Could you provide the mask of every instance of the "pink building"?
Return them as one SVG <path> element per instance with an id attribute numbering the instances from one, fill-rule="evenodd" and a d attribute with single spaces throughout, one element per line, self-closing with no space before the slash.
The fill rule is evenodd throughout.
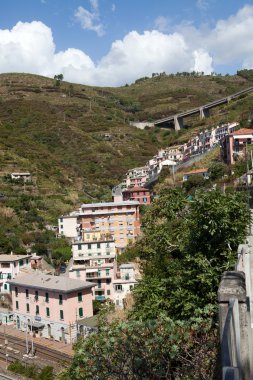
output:
<path id="1" fill-rule="evenodd" d="M 150 204 L 150 190 L 142 187 L 132 187 L 134 188 L 129 188 L 123 191 L 123 201 L 131 200 L 132 201 L 137 201 L 141 203 L 139 204 Z"/>
<path id="2" fill-rule="evenodd" d="M 1 254 L 0 257 L 0 292 L 2 293 L 6 293 L 10 292 L 10 288 L 8 282 L 7 284 L 7 280 L 14 279 L 20 271 L 25 270 L 29 268 L 31 268 L 31 255 L 16 255 L 12 253 L 10 254 Z"/>
<path id="3" fill-rule="evenodd" d="M 12 301 L 14 320 L 17 329 L 24 331 L 28 331 L 37 336 L 41 336 L 70 343 L 75 341 L 77 334 L 77 324 L 78 320 L 93 316 L 92 295 L 92 289 L 94 285 L 90 283 L 66 277 L 47 275 L 36 272 L 35 274 L 18 276 L 17 278 L 9 281 L 12 287 Z"/>
<path id="4" fill-rule="evenodd" d="M 252 144 L 253 136 L 253 129 L 242 128 L 224 137 L 221 144 L 221 156 L 225 163 L 230 164 L 234 164 L 235 161 L 241 157 L 243 157 L 245 153 L 245 145 L 248 144 Z"/>

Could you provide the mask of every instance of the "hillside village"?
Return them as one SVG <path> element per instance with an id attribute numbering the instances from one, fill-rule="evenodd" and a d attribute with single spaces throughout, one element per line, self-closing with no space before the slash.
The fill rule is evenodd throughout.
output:
<path id="1" fill-rule="evenodd" d="M 245 142 L 251 144 L 253 137 L 253 129 L 239 129 L 238 122 L 234 122 L 221 125 L 202 132 L 183 144 L 160 149 L 157 154 L 150 159 L 145 166 L 128 170 L 124 181 L 112 191 L 113 202 L 82 204 L 78 210 L 59 217 L 58 222 L 58 238 L 65 237 L 71 242 L 72 257 L 67 266 L 59 276 L 54 276 L 54 269 L 42 264 L 43 258 L 35 254 L 19 255 L 14 254 L 6 255 L 0 255 L 1 273 L 1 292 L 3 296 L 3 306 L 0 312 L 0 319 L 3 324 L 10 325 L 23 332 L 28 332 L 34 336 L 69 343 L 75 342 L 78 336 L 85 336 L 96 328 L 96 319 L 94 315 L 93 306 L 94 301 L 103 302 L 108 299 L 115 304 L 116 309 L 123 309 L 127 304 L 129 296 L 140 278 L 138 264 L 126 262 L 118 265 L 117 259 L 129 244 L 133 244 L 141 234 L 141 224 L 140 205 L 148 206 L 151 202 L 151 192 L 147 185 L 158 177 L 164 167 L 169 167 L 174 174 L 176 168 L 188 163 L 192 158 L 210 151 L 215 147 L 220 146 L 221 156 L 226 163 L 231 164 L 244 150 Z M 30 181 L 32 177 L 30 172 L 10 173 L 15 180 Z M 208 169 L 200 169 L 183 174 L 183 181 L 187 180 L 191 174 L 200 174 L 208 179 Z"/>
<path id="2" fill-rule="evenodd" d="M 142 217 L 146 210 L 152 209 L 152 203 L 160 196 L 152 190 L 165 171 L 173 183 L 172 188 L 182 187 L 184 182 L 188 181 L 191 176 L 198 176 L 208 180 L 210 176 L 208 165 L 201 168 L 195 168 L 195 163 L 200 162 L 215 150 L 219 152 L 220 159 L 229 166 L 245 158 L 245 147 L 250 147 L 253 140 L 253 130 L 248 122 L 243 124 L 238 116 L 232 122 L 212 122 L 209 127 L 196 129 L 188 134 L 189 138 L 184 139 L 184 133 L 190 131 L 182 131 L 183 142 L 169 143 L 168 147 L 159 149 L 156 154 L 149 158 L 143 166 L 137 166 L 128 170 L 120 183 L 111 187 L 111 200 L 99 202 L 95 194 L 91 191 L 90 201 L 81 202 L 76 207 L 76 199 L 68 205 L 67 211 L 60 215 L 56 206 L 54 212 L 58 217 L 58 225 L 49 221 L 45 226 L 46 234 L 49 230 L 55 240 L 64 243 L 64 249 L 71 247 L 71 257 L 59 260 L 56 265 L 56 259 L 50 259 L 51 251 L 43 249 L 42 253 L 38 253 L 32 240 L 26 236 L 28 243 L 23 245 L 27 253 L 19 254 L 13 250 L 0 254 L 1 283 L 0 333 L 21 339 L 29 360 L 37 359 L 34 347 L 49 345 L 59 356 L 62 350 L 68 352 L 68 362 L 74 354 L 72 347 L 82 338 L 88 339 L 91 333 L 98 331 L 98 316 L 101 310 L 109 304 L 114 310 L 114 317 L 124 318 L 133 303 L 133 291 L 143 277 L 143 271 L 139 260 L 122 260 L 126 252 L 140 242 L 143 235 Z M 19 191 L 27 198 L 23 198 L 25 215 L 27 215 L 29 198 L 34 190 L 38 192 L 37 179 L 38 175 L 32 166 L 15 165 L 12 171 L 3 172 L 3 189 L 10 188 L 12 192 Z M 170 136 L 170 131 L 150 128 L 144 132 L 150 136 L 158 135 Z M 103 133 L 104 142 L 112 147 L 115 142 L 113 133 Z M 14 358 L 22 353 L 22 348 L 12 351 L 8 343 L 2 348 L 9 349 Z M 4 203 L 7 198 L 4 190 L 0 197 Z M 115 179 L 107 178 L 107 183 L 115 184 Z M 9 190 L 9 201 L 11 205 L 13 195 Z M 36 230 L 42 226 L 34 223 L 32 227 Z M 41 220 L 35 213 L 35 220 Z M 133 133 L 135 137 L 135 127 L 132 126 Z M 65 186 L 64 180 L 60 185 Z M 172 134 L 172 141 L 176 137 Z M 118 180 L 123 177 L 119 175 Z"/>

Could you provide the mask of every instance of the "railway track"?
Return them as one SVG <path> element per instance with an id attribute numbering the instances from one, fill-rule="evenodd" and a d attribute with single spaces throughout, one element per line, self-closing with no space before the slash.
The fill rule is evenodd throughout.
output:
<path id="1" fill-rule="evenodd" d="M 28 362 L 36 362 L 36 364 L 42 366 L 47 365 L 51 365 L 55 367 L 67 367 L 70 363 L 72 356 L 67 354 L 45 346 L 36 342 L 33 344 L 35 357 L 27 355 L 26 341 L 18 337 L 15 337 L 9 334 L 5 334 L 0 332 L 0 359 L 3 359 L 10 361 L 20 360 Z M 28 346 L 29 352 L 31 355 L 31 343 L 30 341 Z M 8 354 L 7 359 L 6 358 L 6 354 Z"/>

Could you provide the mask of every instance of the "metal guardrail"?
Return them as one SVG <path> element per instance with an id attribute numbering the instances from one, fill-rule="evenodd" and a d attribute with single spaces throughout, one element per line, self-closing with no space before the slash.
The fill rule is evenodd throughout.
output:
<path id="1" fill-rule="evenodd" d="M 224 327 L 221 343 L 222 359 L 222 380 L 242 380 L 242 367 L 240 351 L 240 329 L 239 312 L 238 299 L 232 298 L 229 301 L 229 305 Z"/>

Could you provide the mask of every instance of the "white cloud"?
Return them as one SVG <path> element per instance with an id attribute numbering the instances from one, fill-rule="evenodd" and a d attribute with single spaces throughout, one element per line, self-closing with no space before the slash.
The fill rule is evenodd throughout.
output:
<path id="1" fill-rule="evenodd" d="M 113 11 L 111 12 L 115 12 L 116 8 L 116 6 L 113 2 L 112 6 L 111 10 Z"/>
<path id="2" fill-rule="evenodd" d="M 93 9 L 96 10 L 97 10 L 99 6 L 98 1 L 99 0 L 90 0 L 90 3 Z"/>
<path id="3" fill-rule="evenodd" d="M 155 19 L 154 24 L 155 29 L 156 29 L 162 32 L 167 32 L 169 28 L 169 23 L 170 23 L 169 19 L 163 16 L 160 16 Z"/>
<path id="4" fill-rule="evenodd" d="M 196 4 L 197 8 L 198 8 L 202 10 L 207 10 L 209 6 L 208 0 L 197 0 Z"/>
<path id="5" fill-rule="evenodd" d="M 198 49 L 193 52 L 194 61 L 194 65 L 190 71 L 203 72 L 206 74 L 211 74 L 213 70 L 213 60 L 209 53 L 203 49 Z"/>
<path id="6" fill-rule="evenodd" d="M 55 46 L 51 29 L 41 22 L 35 21 L 28 23 L 18 22 L 12 29 L 0 30 L 0 72 L 29 72 L 52 77 L 56 74 L 62 73 L 67 81 L 96 85 L 120 85 L 131 82 L 142 76 L 150 75 L 154 72 L 200 71 L 207 73 L 215 71 L 216 67 L 224 65 L 226 73 L 229 65 L 248 68 L 253 68 L 253 6 L 247 5 L 226 20 L 219 20 L 212 29 L 205 27 L 198 29 L 192 25 L 179 25 L 174 33 L 166 33 L 156 30 L 139 33 L 135 31 L 130 32 L 121 40 L 117 40 L 113 42 L 107 54 L 96 63 L 83 51 L 72 48 L 56 53 Z M 93 28 L 95 23 L 90 23 L 88 27 Z"/>
<path id="7" fill-rule="evenodd" d="M 104 28 L 102 23 L 100 22 L 100 18 L 98 10 L 98 2 L 95 0 L 90 0 L 93 10 L 93 12 L 91 12 L 81 6 L 80 5 L 74 13 L 74 15 L 79 22 L 80 22 L 81 26 L 83 29 L 92 31 L 96 32 L 98 36 L 103 36 L 105 32 L 104 33 Z"/>

